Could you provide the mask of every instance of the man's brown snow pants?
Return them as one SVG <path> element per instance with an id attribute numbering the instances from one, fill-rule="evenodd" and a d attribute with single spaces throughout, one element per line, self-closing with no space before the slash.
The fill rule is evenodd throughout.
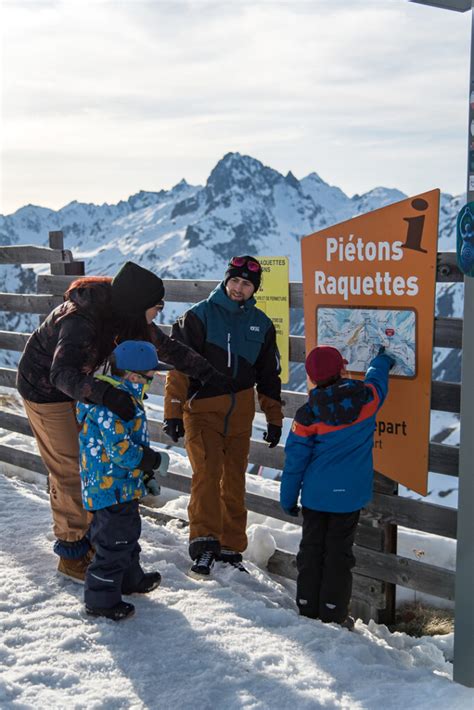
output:
<path id="1" fill-rule="evenodd" d="M 247 513 L 245 505 L 245 472 L 247 468 L 253 417 L 255 412 L 253 388 L 231 395 L 224 395 L 211 398 L 188 401 L 184 408 L 185 445 L 193 471 L 190 503 L 188 509 L 190 528 L 190 543 L 196 538 L 209 536 L 219 541 L 222 547 L 242 553 L 247 547 L 246 525 Z"/>

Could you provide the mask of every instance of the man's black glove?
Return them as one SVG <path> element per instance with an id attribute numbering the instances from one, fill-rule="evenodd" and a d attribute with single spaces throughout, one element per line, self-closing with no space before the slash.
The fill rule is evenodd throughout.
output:
<path id="1" fill-rule="evenodd" d="M 139 468 L 146 472 L 152 471 L 159 468 L 161 461 L 161 453 L 158 452 L 147 446 L 143 446 L 143 455 L 140 464 Z"/>
<path id="2" fill-rule="evenodd" d="M 135 416 L 136 406 L 131 396 L 125 392 L 110 385 L 105 391 L 102 402 L 105 406 L 124 421 L 130 421 Z"/>
<path id="3" fill-rule="evenodd" d="M 269 423 L 267 426 L 267 432 L 264 432 L 263 439 L 269 444 L 269 448 L 272 448 L 276 447 L 280 440 L 282 431 L 282 427 L 280 426 Z"/>
<path id="4" fill-rule="evenodd" d="M 290 508 L 283 508 L 284 512 L 288 515 L 292 517 L 298 517 L 300 511 L 300 507 L 296 504 Z"/>
<path id="5" fill-rule="evenodd" d="M 179 418 L 171 418 L 169 419 L 165 419 L 163 425 L 163 431 L 175 442 L 176 442 L 185 435 L 183 420 Z"/>

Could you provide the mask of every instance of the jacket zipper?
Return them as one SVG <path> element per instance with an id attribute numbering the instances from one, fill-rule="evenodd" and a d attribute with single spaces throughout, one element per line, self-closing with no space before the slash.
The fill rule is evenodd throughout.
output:
<path id="1" fill-rule="evenodd" d="M 227 413 L 224 418 L 224 435 L 226 435 L 230 416 L 235 406 L 235 394 L 231 392 L 231 404 L 229 409 Z M 231 339 L 231 334 L 232 333 L 228 332 L 227 337 L 227 356 L 228 354 L 227 365 L 230 370 L 232 366 Z M 234 362 L 237 363 L 237 358 Z"/>

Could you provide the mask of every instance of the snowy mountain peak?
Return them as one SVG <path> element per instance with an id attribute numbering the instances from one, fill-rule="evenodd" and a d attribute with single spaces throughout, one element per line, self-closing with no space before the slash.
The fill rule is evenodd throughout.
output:
<path id="1" fill-rule="evenodd" d="M 228 153 L 220 160 L 212 171 L 207 181 L 206 186 L 209 202 L 214 202 L 219 196 L 232 190 L 246 192 L 256 191 L 263 192 L 267 191 L 274 183 L 283 179 L 279 172 L 265 166 L 259 161 L 249 156 L 243 156 L 238 153 Z"/>

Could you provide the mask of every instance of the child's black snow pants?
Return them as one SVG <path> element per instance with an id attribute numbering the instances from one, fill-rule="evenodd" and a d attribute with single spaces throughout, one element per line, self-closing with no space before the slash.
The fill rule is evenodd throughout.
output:
<path id="1" fill-rule="evenodd" d="M 352 588 L 352 568 L 356 564 L 352 549 L 360 513 L 360 510 L 348 513 L 335 513 L 319 511 L 303 508 L 303 532 L 297 559 L 297 595 L 296 599 L 300 614 L 326 622 L 342 623 L 348 614 Z"/>
<path id="2" fill-rule="evenodd" d="M 140 547 L 138 543 L 141 531 L 141 522 L 137 500 L 111 506 L 95 511 L 90 529 L 90 542 L 96 553 L 86 572 L 84 599 L 87 606 L 93 608 L 111 608 L 121 601 L 122 592 L 126 593 L 133 590 L 141 580 L 144 574 L 139 562 Z"/>

